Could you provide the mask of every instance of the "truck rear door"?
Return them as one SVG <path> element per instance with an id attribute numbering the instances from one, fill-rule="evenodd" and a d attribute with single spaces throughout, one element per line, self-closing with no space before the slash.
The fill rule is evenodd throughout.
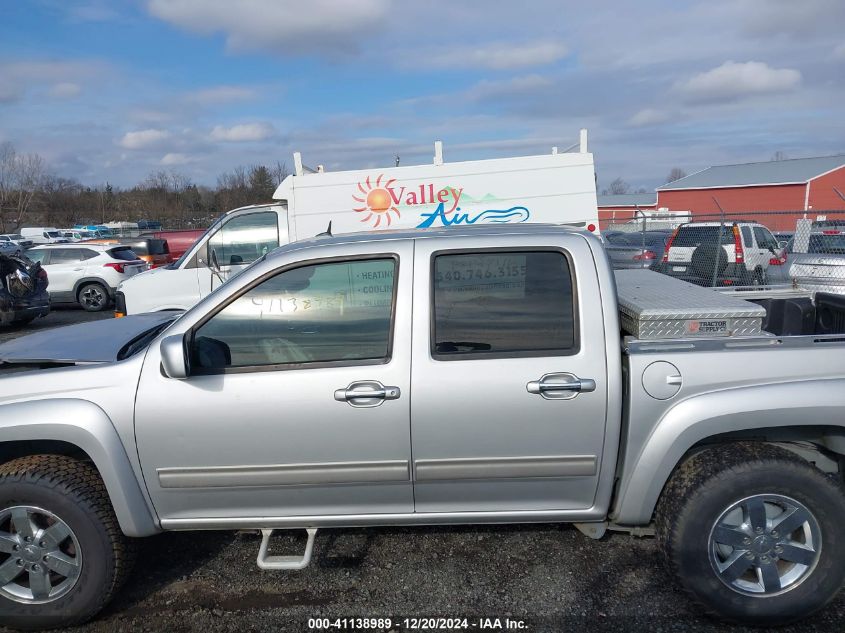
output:
<path id="1" fill-rule="evenodd" d="M 515 235 L 497 241 L 497 248 L 489 248 L 483 237 L 467 239 L 457 251 L 453 240 L 418 239 L 415 252 L 411 428 L 416 512 L 555 510 L 577 510 L 592 507 L 596 495 L 607 417 L 607 359 L 596 268 L 588 245 L 581 236 Z"/>

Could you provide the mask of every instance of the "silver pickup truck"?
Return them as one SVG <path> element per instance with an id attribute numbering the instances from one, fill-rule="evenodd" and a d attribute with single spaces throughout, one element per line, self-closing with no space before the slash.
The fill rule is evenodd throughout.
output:
<path id="1" fill-rule="evenodd" d="M 678 333 L 619 308 L 647 295 L 653 278 L 717 298 L 722 295 L 647 271 L 620 271 L 618 285 L 599 240 L 580 231 L 534 225 L 321 237 L 285 246 L 260 260 L 185 313 L 156 313 L 48 330 L 0 346 L 0 624 L 34 629 L 76 623 L 95 616 L 130 575 L 133 539 L 168 530 L 261 530 L 258 564 L 262 569 L 297 569 L 309 564 L 317 529 L 349 526 L 567 522 L 596 539 L 609 529 L 656 536 L 671 573 L 705 612 L 730 620 L 777 625 L 803 617 L 832 601 L 845 577 L 845 339 L 826 318 L 797 336 L 782 336 L 774 319 L 766 331 L 754 331 L 749 322 L 772 308 L 735 299 L 752 317 L 681 318 Z M 270 537 L 278 529 L 307 529 L 307 547 L 298 555 L 269 555 Z"/>

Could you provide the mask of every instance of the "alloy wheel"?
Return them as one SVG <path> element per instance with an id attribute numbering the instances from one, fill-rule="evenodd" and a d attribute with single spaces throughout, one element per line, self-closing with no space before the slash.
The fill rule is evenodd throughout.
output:
<path id="1" fill-rule="evenodd" d="M 818 562 L 822 546 L 820 524 L 807 507 L 794 499 L 782 495 L 767 494 L 751 496 L 736 502 L 726 509 L 711 528 L 708 547 L 711 564 L 720 581 L 736 592 L 752 596 L 767 597 L 791 590 L 809 576 Z"/>
<path id="2" fill-rule="evenodd" d="M 82 552 L 75 534 L 65 522 L 49 511 L 33 506 L 15 506 L 0 510 L 0 595 L 18 603 L 31 604 L 42 604 L 56 601 L 72 590 L 78 580 L 82 569 Z"/>

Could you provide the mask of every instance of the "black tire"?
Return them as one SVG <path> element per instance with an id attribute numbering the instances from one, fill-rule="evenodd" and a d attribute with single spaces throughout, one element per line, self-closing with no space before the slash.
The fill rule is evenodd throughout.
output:
<path id="1" fill-rule="evenodd" d="M 815 467 L 785 449 L 761 443 L 738 443 L 708 449 L 694 455 L 678 467 L 663 491 L 656 515 L 656 536 L 668 568 L 697 605 L 707 614 L 727 621 L 772 626 L 785 624 L 805 617 L 822 608 L 833 600 L 845 580 L 845 493 L 842 487 Z M 809 564 L 794 583 L 770 593 L 753 595 L 730 586 L 720 578 L 711 560 L 711 532 L 728 507 L 759 495 L 769 495 L 792 499 L 803 505 L 817 523 L 821 539 L 815 562 Z M 750 554 L 746 551 L 756 547 L 758 537 L 751 533 L 751 545 L 737 545 L 736 556 L 773 556 L 775 562 L 768 561 L 780 574 L 791 568 L 800 571 L 786 554 L 772 555 L 778 549 L 770 542 L 763 547 L 771 548 L 764 553 L 756 549 Z M 757 571 L 752 567 L 744 573 L 753 575 Z M 777 517 L 769 520 L 773 527 Z"/>
<path id="2" fill-rule="evenodd" d="M 722 276 L 728 264 L 727 252 L 720 245 L 717 249 L 711 244 L 705 244 L 695 248 L 691 256 L 690 263 L 690 267 L 695 275 L 705 281 L 707 286 L 712 284 L 713 275 L 715 270 L 717 280 Z"/>
<path id="3" fill-rule="evenodd" d="M 110 301 L 108 290 L 104 285 L 96 282 L 91 282 L 82 285 L 77 292 L 77 301 L 83 309 L 89 312 L 97 312 L 102 311 L 109 307 Z"/>
<path id="4" fill-rule="evenodd" d="M 108 498 L 105 487 L 98 473 L 90 464 L 62 455 L 35 455 L 17 459 L 0 465 L 0 511 L 17 506 L 33 506 L 50 512 L 66 524 L 79 544 L 81 568 L 75 583 L 65 595 L 43 604 L 25 604 L 0 593 L 0 623 L 19 629 L 32 630 L 79 624 L 95 616 L 109 601 L 127 577 L 134 559 L 134 544 L 122 534 Z M 6 554 L 0 553 L 0 559 L 7 558 Z"/>

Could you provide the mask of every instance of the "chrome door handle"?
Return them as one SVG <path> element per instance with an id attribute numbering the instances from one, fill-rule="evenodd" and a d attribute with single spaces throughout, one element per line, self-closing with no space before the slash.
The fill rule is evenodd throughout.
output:
<path id="1" fill-rule="evenodd" d="M 334 400 L 341 402 L 346 402 L 352 406 L 361 407 L 365 408 L 378 406 L 386 400 L 393 400 L 398 399 L 401 395 L 400 387 L 394 386 L 385 386 L 381 383 L 377 381 L 357 381 L 349 384 L 346 388 L 338 389 L 334 391 Z"/>
<path id="2" fill-rule="evenodd" d="M 526 388 L 529 393 L 541 395 L 544 399 L 571 399 L 583 392 L 592 392 L 596 390 L 596 383 L 594 379 L 579 378 L 573 374 L 565 372 L 544 374 L 539 380 L 527 382 Z"/>

